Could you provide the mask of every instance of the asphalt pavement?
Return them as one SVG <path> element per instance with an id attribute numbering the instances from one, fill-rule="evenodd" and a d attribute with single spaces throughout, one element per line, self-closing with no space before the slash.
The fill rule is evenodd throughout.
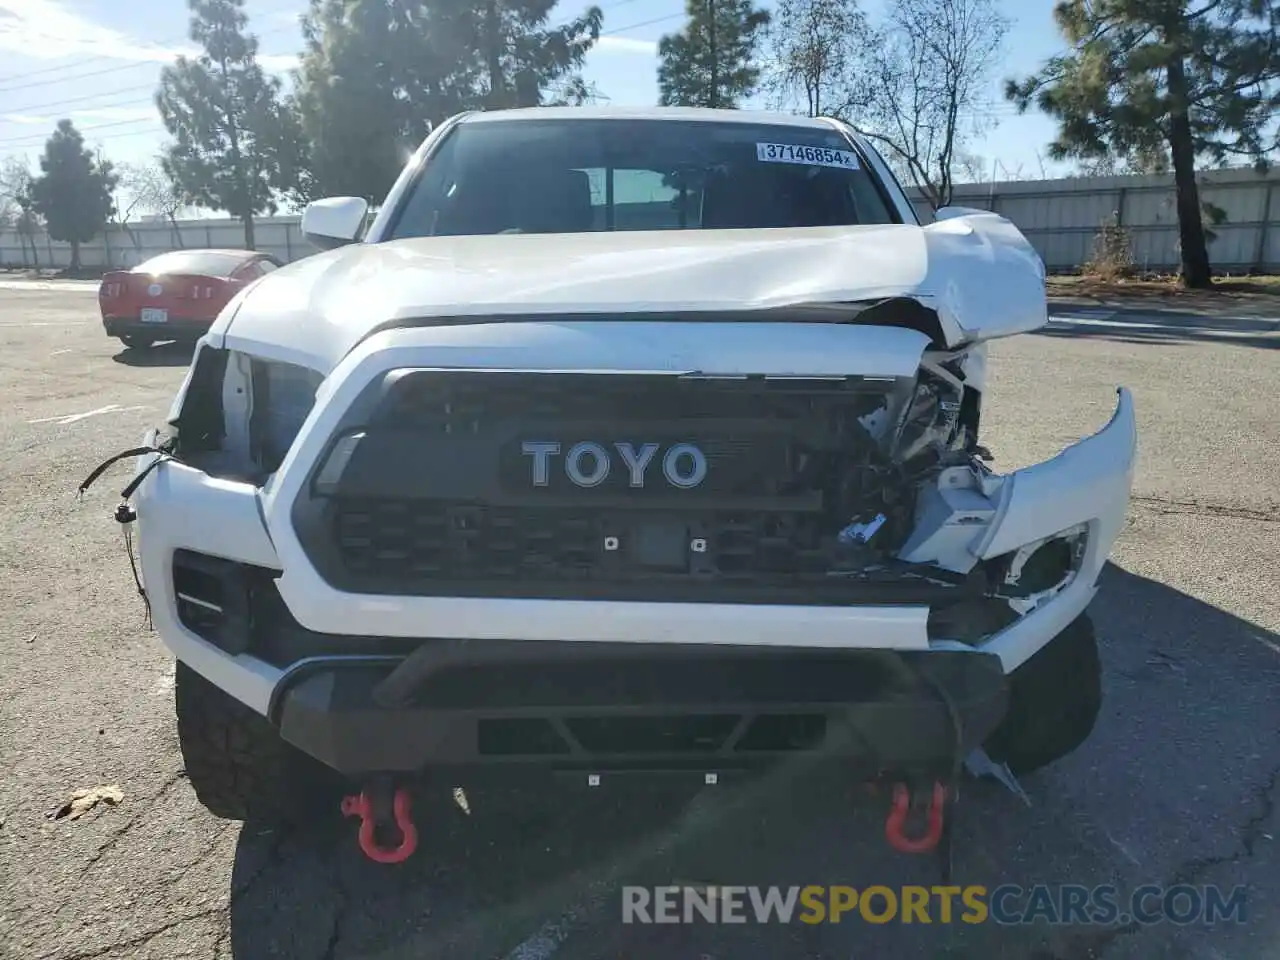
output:
<path id="1" fill-rule="evenodd" d="M 927 885 L 939 882 L 931 859 L 893 854 L 883 841 L 883 808 L 845 784 L 790 770 L 740 790 L 712 786 L 688 803 L 637 787 L 618 793 L 569 792 L 478 819 L 445 804 L 422 809 L 420 852 L 400 867 L 381 867 L 364 860 L 340 815 L 287 831 L 215 820 L 198 806 L 184 777 L 173 721 L 172 662 L 146 622 L 112 512 L 128 466 L 120 466 L 78 503 L 74 489 L 91 468 L 162 420 L 190 356 L 167 346 L 128 351 L 102 335 L 91 285 L 0 285 L 0 489 L 4 490 L 0 559 L 0 857 L 0 956 L 38 960 L 108 958 L 431 958 L 771 960 L 794 957 L 1168 958 L 1275 959 L 1280 936 L 1277 782 L 1280 771 L 1280 483 L 1277 479 L 1280 312 L 1239 317 L 1063 306 L 1048 330 L 992 346 L 984 430 L 999 469 L 1012 469 L 1043 458 L 1102 425 L 1112 412 L 1117 384 L 1133 389 L 1141 445 L 1132 508 L 1093 611 L 1103 643 L 1106 704 L 1093 738 L 1073 756 L 1023 782 L 1030 806 L 991 782 L 965 785 L 956 822 L 955 885 L 1114 884 L 1123 896 L 1144 884 L 1246 889 L 1244 920 L 1214 924 L 952 923 L 871 923 L 852 912 L 839 923 L 623 924 L 622 885 Z M 52 816 L 77 789 L 117 785 L 124 798 L 74 818 Z"/>

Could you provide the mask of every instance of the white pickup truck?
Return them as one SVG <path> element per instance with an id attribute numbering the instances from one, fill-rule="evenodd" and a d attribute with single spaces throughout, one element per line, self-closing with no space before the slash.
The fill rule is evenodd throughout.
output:
<path id="1" fill-rule="evenodd" d="M 987 341 L 1034 330 L 1047 322 L 1043 262 L 1014 224 L 990 212 L 944 208 L 926 226 L 869 142 L 837 120 L 695 109 L 540 108 L 459 115 L 431 132 L 368 226 L 364 200 L 337 197 L 310 205 L 302 229 L 324 251 L 269 274 L 236 296 L 209 330 L 129 495 L 138 526 L 141 576 L 159 634 L 177 659 L 177 720 L 191 785 L 211 812 L 231 819 L 279 813 L 299 792 L 302 767 L 396 790 L 530 781 L 555 773 L 598 785 L 620 771 L 682 772 L 704 781 L 809 755 L 913 785 L 942 783 L 973 750 L 1021 772 L 1055 761 L 1087 738 L 1100 705 L 1099 656 L 1086 610 L 1127 508 L 1136 443 L 1133 405 L 1122 388 L 1110 423 L 1049 461 L 1004 475 L 991 471 L 980 437 Z"/>

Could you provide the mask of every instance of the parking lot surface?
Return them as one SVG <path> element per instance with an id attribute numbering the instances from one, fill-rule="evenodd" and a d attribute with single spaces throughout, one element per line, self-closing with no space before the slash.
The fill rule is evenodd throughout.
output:
<path id="1" fill-rule="evenodd" d="M 161 422 L 190 356 L 168 347 L 128 352 L 101 333 L 92 286 L 6 283 L 0 289 L 0 484 L 4 492 L 0 595 L 6 615 L 0 651 L 0 955 L 7 958 L 332 958 L 517 957 L 523 960 L 654 957 L 729 960 L 794 957 L 1273 958 L 1280 940 L 1277 784 L 1280 768 L 1280 525 L 1279 317 L 1249 319 L 1066 308 L 1045 332 L 993 345 L 984 432 L 1001 470 L 1043 458 L 1106 422 L 1121 383 L 1134 391 L 1141 433 L 1134 502 L 1093 611 L 1103 643 L 1106 701 L 1095 735 L 1076 755 L 1024 781 L 1030 807 L 989 781 L 966 786 L 958 812 L 955 885 L 1115 884 L 1123 893 L 1144 884 L 1247 887 L 1245 920 L 1218 924 L 999 924 L 867 922 L 854 913 L 837 924 L 622 924 L 623 884 L 926 886 L 939 882 L 932 859 L 891 854 L 883 841 L 883 808 L 846 786 L 786 772 L 740 790 L 710 788 L 688 805 L 632 787 L 622 793 L 557 795 L 487 818 L 468 818 L 454 807 L 424 807 L 420 851 L 402 867 L 379 867 L 363 859 L 338 812 L 308 828 L 285 830 L 215 820 L 197 805 L 183 774 L 173 721 L 171 661 L 145 620 L 112 511 L 129 468 L 122 464 L 78 503 L 74 490 L 90 469 Z M 74 819 L 50 817 L 76 789 L 118 785 L 124 798 Z"/>

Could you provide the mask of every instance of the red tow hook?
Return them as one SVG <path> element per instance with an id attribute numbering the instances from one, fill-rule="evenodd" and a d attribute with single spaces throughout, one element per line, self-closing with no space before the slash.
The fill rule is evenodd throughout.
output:
<path id="1" fill-rule="evenodd" d="M 341 802 L 341 811 L 344 817 L 357 816 L 361 818 L 358 839 L 360 848 L 368 858 L 378 863 L 391 864 L 403 862 L 415 852 L 418 839 L 417 831 L 411 816 L 411 798 L 408 790 L 402 787 L 395 790 L 392 807 L 395 824 L 402 836 L 399 845 L 392 847 L 379 846 L 375 833 L 381 819 L 375 810 L 375 806 L 367 791 L 344 797 Z"/>
<path id="2" fill-rule="evenodd" d="M 943 836 L 944 826 L 944 809 L 946 801 L 946 788 L 939 782 L 935 781 L 932 791 L 932 798 L 926 814 L 927 828 L 924 834 L 916 838 L 909 838 L 903 835 L 902 829 L 910 807 L 911 794 L 906 785 L 900 782 L 894 785 L 892 805 L 885 826 L 886 839 L 895 850 L 905 853 L 924 853 L 934 850 Z"/>

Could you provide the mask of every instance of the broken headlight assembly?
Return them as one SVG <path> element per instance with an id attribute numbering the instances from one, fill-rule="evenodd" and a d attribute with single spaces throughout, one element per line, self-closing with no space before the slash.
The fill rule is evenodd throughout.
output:
<path id="1" fill-rule="evenodd" d="M 173 456 L 213 476 L 260 483 L 277 470 L 314 405 L 316 393 L 323 380 L 321 373 L 295 364 L 262 359 L 238 352 L 200 345 L 175 414 L 169 421 L 170 433 L 168 440 Z"/>

